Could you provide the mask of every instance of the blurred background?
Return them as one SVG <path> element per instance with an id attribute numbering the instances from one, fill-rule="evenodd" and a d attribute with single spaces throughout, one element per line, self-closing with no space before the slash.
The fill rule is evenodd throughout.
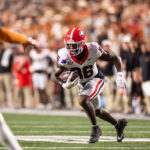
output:
<path id="1" fill-rule="evenodd" d="M 123 67 L 126 77 L 128 86 L 127 91 L 121 89 L 117 89 L 115 83 L 115 73 L 116 71 L 112 63 L 98 61 L 97 64 L 104 72 L 107 82 L 101 97 L 101 106 L 112 112 L 119 112 L 128 114 L 133 113 L 137 114 L 150 115 L 150 1 L 146 0 L 62 0 L 1 0 L 0 7 L 0 24 L 24 34 L 37 40 L 40 44 L 41 48 L 37 50 L 33 49 L 27 49 L 25 54 L 22 45 L 4 43 L 0 43 L 0 108 L 16 109 L 25 108 L 31 109 L 35 108 L 40 109 L 63 109 L 80 110 L 78 102 L 77 87 L 75 87 L 70 90 L 65 90 L 55 82 L 52 73 L 56 70 L 57 53 L 58 49 L 64 47 L 64 37 L 67 31 L 72 27 L 79 27 L 85 32 L 86 38 L 86 42 L 90 42 L 94 41 L 99 43 L 105 50 L 112 51 L 122 57 Z"/>

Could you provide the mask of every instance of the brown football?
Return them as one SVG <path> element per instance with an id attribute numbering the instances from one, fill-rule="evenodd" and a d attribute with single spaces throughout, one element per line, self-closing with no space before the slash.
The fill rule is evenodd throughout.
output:
<path id="1" fill-rule="evenodd" d="M 66 71 L 62 73 L 61 73 L 59 77 L 63 82 L 66 82 L 71 72 L 72 71 Z M 79 75 L 75 72 L 74 71 L 71 79 L 71 81 L 74 81 L 78 76 Z"/>

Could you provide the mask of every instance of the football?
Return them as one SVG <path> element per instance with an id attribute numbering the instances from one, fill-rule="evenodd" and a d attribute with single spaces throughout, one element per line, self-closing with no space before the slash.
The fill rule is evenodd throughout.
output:
<path id="1" fill-rule="evenodd" d="M 62 73 L 61 73 L 59 77 L 63 82 L 66 82 L 68 78 L 72 71 L 66 71 Z M 71 78 L 71 81 L 74 81 L 78 76 L 79 75 L 75 72 L 73 72 L 73 74 Z"/>

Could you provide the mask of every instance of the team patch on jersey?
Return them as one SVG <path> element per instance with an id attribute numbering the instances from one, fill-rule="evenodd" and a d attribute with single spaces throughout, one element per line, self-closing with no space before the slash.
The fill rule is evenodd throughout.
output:
<path id="1" fill-rule="evenodd" d="M 62 62 L 60 63 L 66 63 L 66 59 L 64 59 L 60 61 Z"/>

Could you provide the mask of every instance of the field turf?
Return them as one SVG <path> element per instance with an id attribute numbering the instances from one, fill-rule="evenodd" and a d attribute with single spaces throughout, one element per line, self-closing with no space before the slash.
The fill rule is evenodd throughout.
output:
<path id="1" fill-rule="evenodd" d="M 85 117 L 65 116 L 61 116 L 39 115 L 17 114 L 3 114 L 6 121 L 9 126 L 15 135 L 23 149 L 28 150 L 49 150 L 53 149 L 68 150 L 122 150 L 150 150 L 150 120 L 134 120 L 128 119 L 128 125 L 125 130 L 125 137 L 124 141 L 120 143 L 116 142 L 116 132 L 114 127 L 110 124 L 99 119 L 98 118 L 98 122 L 101 127 L 103 132 L 102 136 L 98 142 L 94 144 L 89 144 L 88 141 L 90 134 L 91 128 L 89 120 Z M 5 149 L 1 144 L 0 146 L 0 150 Z"/>

